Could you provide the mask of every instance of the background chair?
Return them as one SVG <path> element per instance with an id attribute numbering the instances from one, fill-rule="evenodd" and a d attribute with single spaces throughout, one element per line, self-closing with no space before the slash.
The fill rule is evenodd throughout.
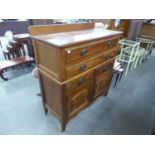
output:
<path id="1" fill-rule="evenodd" d="M 8 37 L 8 39 L 9 41 L 13 41 L 14 40 L 13 36 L 13 32 L 10 30 L 9 30 L 5 32 L 4 36 Z"/>
<path id="2" fill-rule="evenodd" d="M 115 84 L 114 82 L 114 87 L 115 89 L 118 79 L 120 81 L 122 77 L 124 71 L 123 64 L 117 60 L 115 60 L 114 67 L 113 68 L 113 72 L 112 76 L 116 75 Z"/>
<path id="3" fill-rule="evenodd" d="M 120 43 L 120 49 L 121 49 L 120 53 L 117 57 L 117 61 L 118 60 L 122 62 L 127 63 L 125 74 L 125 76 L 126 76 L 130 68 L 130 70 L 132 70 L 134 66 L 136 59 L 136 57 L 139 46 L 140 43 L 135 41 L 129 40 L 128 40 L 122 39 L 124 40 L 120 40 L 119 45 Z"/>
<path id="4" fill-rule="evenodd" d="M 28 52 L 28 44 L 26 39 L 22 39 L 22 40 L 18 38 L 14 37 L 14 33 L 10 30 L 9 30 L 5 32 L 5 36 L 8 37 L 9 43 L 11 46 L 17 45 L 16 46 L 18 45 L 19 48 L 17 49 L 21 51 L 21 53 L 25 53 L 25 55 L 27 50 Z"/>
<path id="5" fill-rule="evenodd" d="M 33 61 L 34 63 L 34 59 L 25 54 L 25 53 L 22 49 L 21 51 L 22 44 L 19 44 L 21 43 L 14 40 L 13 39 L 12 41 L 13 37 L 9 37 L 5 36 L 6 37 L 0 38 L 0 39 L 3 52 L 5 59 L 6 60 L 1 61 L 0 64 L 0 76 L 4 81 L 8 80 L 8 78 L 5 78 L 3 75 L 3 73 L 10 69 L 13 69 L 24 64 L 30 65 Z"/>
<path id="6" fill-rule="evenodd" d="M 136 40 L 137 41 L 140 43 L 139 51 L 143 51 L 142 50 L 144 51 L 141 59 L 144 61 L 147 59 L 148 59 L 152 52 L 153 44 L 154 46 L 154 41 L 153 40 L 140 37 L 137 37 Z"/>

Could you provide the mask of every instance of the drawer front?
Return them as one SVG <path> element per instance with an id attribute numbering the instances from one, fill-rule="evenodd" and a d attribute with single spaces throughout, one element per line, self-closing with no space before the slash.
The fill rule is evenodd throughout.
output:
<path id="1" fill-rule="evenodd" d="M 73 93 L 78 91 L 82 89 L 91 83 L 92 79 L 92 75 L 88 74 L 84 74 L 86 75 L 81 76 L 75 80 L 73 80 L 70 82 L 66 84 L 66 90 L 67 94 Z"/>
<path id="2" fill-rule="evenodd" d="M 69 117 L 73 117 L 75 115 L 81 110 L 85 108 L 89 103 L 91 98 L 92 98 L 92 90 L 91 92 L 92 86 L 92 74 L 88 74 L 90 75 L 86 75 L 76 79 L 71 82 L 67 84 L 66 85 L 66 97 L 68 108 Z"/>
<path id="3" fill-rule="evenodd" d="M 113 58 L 114 56 L 115 58 L 115 51 L 111 51 L 104 53 L 105 52 L 101 52 L 103 53 L 95 57 L 91 58 L 86 61 L 84 61 L 80 63 L 76 64 L 66 68 L 66 72 L 67 78 L 68 79 L 76 75 L 83 73 L 83 72 L 88 70 L 102 63 L 103 63 L 108 60 Z"/>
<path id="4" fill-rule="evenodd" d="M 81 59 L 85 59 L 89 57 L 94 54 L 104 50 L 107 50 L 113 48 L 117 46 L 118 39 L 112 39 L 114 40 L 103 41 L 94 43 L 87 45 L 89 44 L 85 45 L 82 45 L 78 47 L 74 46 L 76 47 L 70 47 L 72 48 L 65 49 L 66 55 L 66 63 L 68 64 L 73 63 Z"/>

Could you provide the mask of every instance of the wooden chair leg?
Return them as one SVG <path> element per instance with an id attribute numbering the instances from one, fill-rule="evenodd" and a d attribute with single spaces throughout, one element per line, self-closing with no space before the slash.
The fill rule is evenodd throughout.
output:
<path id="1" fill-rule="evenodd" d="M 7 60 L 7 55 L 5 53 L 4 56 L 5 60 Z"/>
<path id="2" fill-rule="evenodd" d="M 119 80 L 120 81 L 124 72 L 122 70 Z"/>
<path id="3" fill-rule="evenodd" d="M 117 74 L 116 76 L 115 85 L 114 83 L 114 88 L 115 88 L 119 77 L 119 73 L 115 73 Z"/>
<path id="4" fill-rule="evenodd" d="M 26 55 L 25 48 L 24 47 L 24 43 L 21 48 L 22 51 L 24 56 Z"/>

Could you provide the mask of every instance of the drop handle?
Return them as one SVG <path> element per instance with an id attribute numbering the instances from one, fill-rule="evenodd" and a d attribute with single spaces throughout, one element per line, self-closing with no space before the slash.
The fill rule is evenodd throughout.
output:
<path id="1" fill-rule="evenodd" d="M 81 56 L 85 56 L 88 52 L 88 50 L 87 49 L 83 49 L 80 53 Z"/>
<path id="2" fill-rule="evenodd" d="M 80 78 L 78 82 L 79 85 L 81 85 L 85 82 L 85 78 Z"/>
<path id="3" fill-rule="evenodd" d="M 80 71 L 84 71 L 86 69 L 86 65 L 84 64 L 83 63 L 80 67 Z"/>

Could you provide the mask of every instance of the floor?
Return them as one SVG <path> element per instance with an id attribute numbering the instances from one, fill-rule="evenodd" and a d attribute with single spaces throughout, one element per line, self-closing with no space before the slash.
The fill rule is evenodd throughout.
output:
<path id="1" fill-rule="evenodd" d="M 4 75 L 12 78 L 7 82 L 0 80 L 0 134 L 8 135 L 13 134 L 43 135 L 62 134 L 85 134 L 89 135 L 94 134 L 139 134 L 149 134 L 155 117 L 155 49 L 153 53 L 150 58 L 150 59 L 143 63 L 134 70 L 130 72 L 127 76 L 122 78 L 122 79 L 114 89 L 113 87 L 114 79 L 113 79 L 109 93 L 107 97 L 100 97 L 89 107 L 81 112 L 67 124 L 66 131 L 62 133 L 60 130 L 60 124 L 58 120 L 50 113 L 44 115 L 41 98 L 35 95 L 39 92 L 39 85 L 37 80 L 33 77 L 31 72 L 34 66 L 27 68 L 20 68 L 17 70 L 10 71 Z"/>

